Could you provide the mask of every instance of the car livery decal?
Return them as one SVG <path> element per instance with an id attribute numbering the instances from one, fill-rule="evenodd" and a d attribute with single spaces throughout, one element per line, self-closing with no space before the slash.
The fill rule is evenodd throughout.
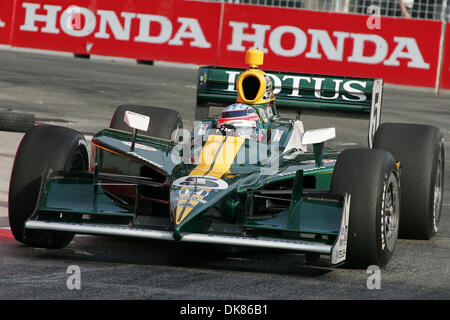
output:
<path id="1" fill-rule="evenodd" d="M 212 190 L 210 189 L 221 190 L 225 189 L 229 186 L 227 183 L 219 178 L 209 176 L 197 175 L 191 175 L 182 177 L 174 181 L 172 185 L 176 187 L 180 187 L 184 188 L 183 190 L 187 188 L 201 189 L 205 189 Z"/>
<path id="2" fill-rule="evenodd" d="M 153 148 L 153 147 L 137 143 L 133 146 L 137 149 L 139 149 L 147 151 L 157 151 L 157 149 Z M 123 141 L 121 142 L 129 147 L 131 147 L 132 143 L 128 141 Z"/>
<path id="3" fill-rule="evenodd" d="M 228 184 L 221 179 L 224 174 L 228 173 L 236 157 L 238 152 L 244 143 L 245 138 L 239 137 L 228 137 L 216 135 L 210 135 L 202 150 L 198 164 L 191 172 L 189 176 L 180 178 L 174 181 L 173 186 L 177 187 L 181 187 L 177 199 L 175 220 L 178 226 L 199 203 L 207 203 L 203 198 L 213 190 L 222 190 L 228 188 Z M 208 193 L 203 195 L 191 193 L 186 197 L 186 189 L 192 188 L 201 189 Z"/>

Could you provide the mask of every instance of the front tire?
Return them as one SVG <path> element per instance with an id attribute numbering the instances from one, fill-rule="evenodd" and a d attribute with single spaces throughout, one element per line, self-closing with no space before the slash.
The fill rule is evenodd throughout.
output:
<path id="1" fill-rule="evenodd" d="M 88 155 L 84 136 L 75 130 L 63 127 L 44 125 L 46 126 L 37 126 L 28 131 L 23 138 L 16 154 L 11 175 L 9 194 L 9 221 L 12 233 L 17 241 L 32 246 L 48 248 L 61 248 L 67 245 L 75 237 L 72 233 L 49 231 L 25 230 L 25 222 L 33 213 L 37 204 L 44 169 L 48 168 L 54 171 L 88 171 Z"/>
<path id="2" fill-rule="evenodd" d="M 340 154 L 333 173 L 331 188 L 331 192 L 337 194 L 350 193 L 351 198 L 348 235 L 346 265 L 351 267 L 364 268 L 371 265 L 382 267 L 386 265 L 392 257 L 398 236 L 398 232 L 400 205 L 400 187 L 397 167 L 394 159 L 390 153 L 380 150 L 358 149 L 350 149 L 344 151 Z"/>

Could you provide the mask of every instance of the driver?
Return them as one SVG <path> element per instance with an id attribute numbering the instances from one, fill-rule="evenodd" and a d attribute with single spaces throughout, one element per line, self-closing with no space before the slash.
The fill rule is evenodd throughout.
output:
<path id="1" fill-rule="evenodd" d="M 218 127 L 221 132 L 226 135 L 232 135 L 260 141 L 263 132 L 260 118 L 256 110 L 252 107 L 248 105 L 240 103 L 235 103 L 225 108 L 218 120 Z"/>

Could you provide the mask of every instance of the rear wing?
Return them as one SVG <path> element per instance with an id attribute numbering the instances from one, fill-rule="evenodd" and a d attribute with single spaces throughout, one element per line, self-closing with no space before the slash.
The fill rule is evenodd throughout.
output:
<path id="1" fill-rule="evenodd" d="M 272 80 L 274 93 L 276 97 L 275 106 L 280 109 L 284 108 L 295 109 L 302 113 L 319 115 L 358 118 L 369 120 L 369 147 L 372 148 L 374 135 L 380 123 L 382 99 L 383 79 L 348 77 L 313 74 L 272 71 L 264 71 Z M 245 69 L 219 67 L 215 66 L 201 66 L 198 72 L 196 117 L 196 121 L 208 117 L 210 107 L 226 106 L 235 102 L 237 97 L 236 83 L 239 76 Z"/>

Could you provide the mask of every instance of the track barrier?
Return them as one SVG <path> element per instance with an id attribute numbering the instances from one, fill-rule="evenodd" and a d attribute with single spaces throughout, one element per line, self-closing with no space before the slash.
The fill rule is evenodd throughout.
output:
<path id="1" fill-rule="evenodd" d="M 450 89 L 450 37 L 449 24 L 443 21 L 374 15 L 352 14 L 219 2 L 176 0 L 145 0 L 123 1 L 99 0 L 1 0 L 0 5 L 0 43 L 18 47 L 69 52 L 81 57 L 93 55 L 112 56 L 135 59 L 140 62 L 161 61 L 233 67 L 244 67 L 242 56 L 247 48 L 257 47 L 265 52 L 264 68 L 272 70 L 382 78 L 388 83 L 439 89 Z M 292 82 L 308 80 L 292 78 Z"/>

